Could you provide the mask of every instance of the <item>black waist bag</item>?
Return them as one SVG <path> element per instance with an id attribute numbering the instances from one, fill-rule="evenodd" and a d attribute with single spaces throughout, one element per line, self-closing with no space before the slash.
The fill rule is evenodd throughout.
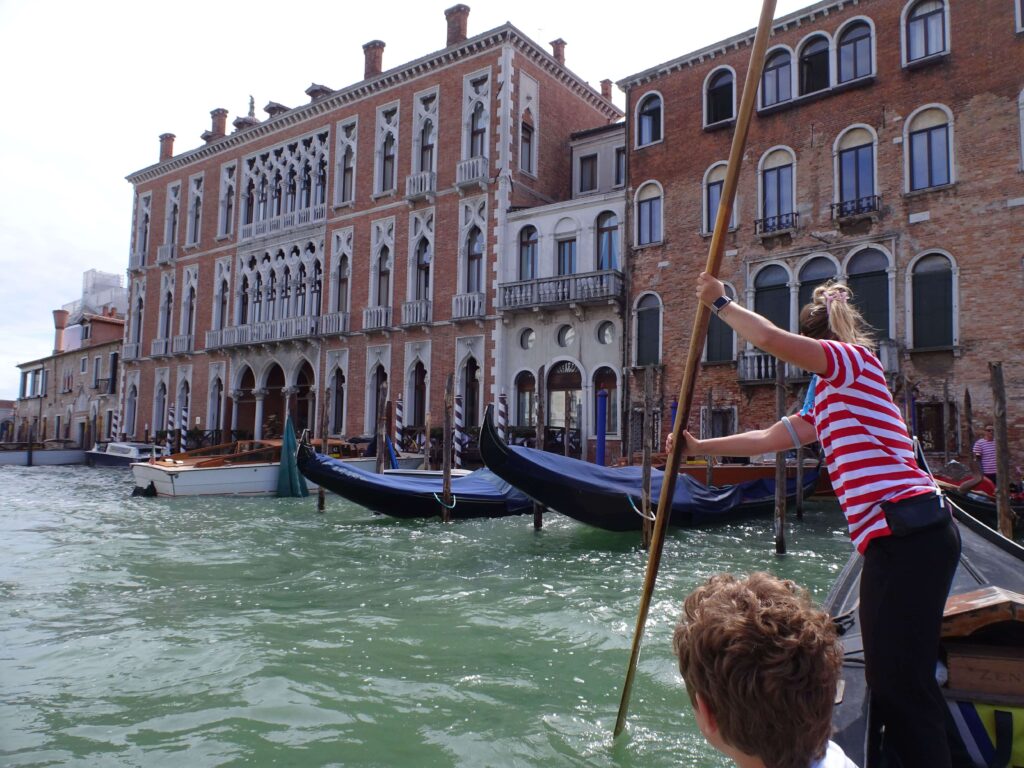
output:
<path id="1" fill-rule="evenodd" d="M 942 497 L 937 494 L 921 494 L 894 502 L 882 502 L 881 507 L 893 536 L 904 536 L 939 527 L 949 523 L 951 516 Z"/>

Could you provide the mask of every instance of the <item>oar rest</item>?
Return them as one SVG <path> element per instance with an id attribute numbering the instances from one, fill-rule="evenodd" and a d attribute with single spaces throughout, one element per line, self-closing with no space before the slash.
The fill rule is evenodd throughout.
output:
<path id="1" fill-rule="evenodd" d="M 1024 704 L 1024 595 L 1002 588 L 993 586 L 950 597 L 947 601 L 942 626 L 942 640 L 949 672 L 948 688 L 955 690 L 1012 697 Z"/>

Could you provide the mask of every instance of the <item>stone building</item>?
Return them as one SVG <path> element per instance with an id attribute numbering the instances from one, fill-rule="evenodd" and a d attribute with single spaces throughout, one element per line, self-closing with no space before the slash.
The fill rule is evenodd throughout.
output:
<path id="1" fill-rule="evenodd" d="M 554 40 L 550 54 L 509 24 L 472 37 L 467 36 L 469 8 L 458 4 L 445 12 L 448 34 L 442 49 L 391 69 L 383 68 L 384 42 L 366 43 L 364 79 L 338 90 L 314 83 L 306 90 L 310 102 L 292 108 L 270 101 L 261 120 L 252 108 L 227 131 L 227 111 L 217 109 L 199 147 L 175 155 L 172 135 L 162 135 L 159 162 L 129 175 L 135 191 L 129 271 L 130 305 L 125 347 L 124 431 L 138 437 L 166 426 L 168 410 L 187 414 L 187 425 L 217 437 L 228 431 L 259 436 L 268 417 L 292 415 L 297 427 L 318 427 L 324 416 L 330 435 L 369 434 L 377 418 L 377 394 L 385 384 L 392 399 L 403 398 L 406 426 L 420 428 L 433 409 L 433 424 L 440 424 L 445 378 L 453 373 L 469 427 L 479 422 L 484 406 L 510 385 L 500 367 L 505 334 L 497 332 L 497 288 L 510 211 L 570 198 L 571 173 L 566 151 L 572 132 L 616 122 L 623 115 L 610 101 L 610 81 L 598 93 L 564 66 L 564 40 Z"/>
<path id="2" fill-rule="evenodd" d="M 826 0 L 775 21 L 749 131 L 721 274 L 735 300 L 796 331 L 798 311 L 816 285 L 834 276 L 847 280 L 875 333 L 890 382 L 914 429 L 930 452 L 955 454 L 969 451 L 963 398 L 969 390 L 976 425 L 994 414 L 989 362 L 1002 362 L 1012 456 L 1019 462 L 1024 455 L 1024 138 L 1024 26 L 1020 0 Z M 656 365 L 664 418 L 678 393 L 695 312 L 694 281 L 705 264 L 754 34 L 753 29 L 620 80 L 627 97 L 629 323 L 626 352 L 628 366 Z M 775 418 L 775 363 L 713 318 L 698 377 L 690 429 L 710 402 L 712 418 L 702 424 L 717 434 L 767 425 Z M 791 405 L 807 379 L 804 371 L 788 370 Z M 642 392 L 635 375 L 626 382 L 630 403 Z"/>
<path id="3" fill-rule="evenodd" d="M 55 334 L 53 352 L 50 356 L 19 364 L 21 378 L 18 398 L 14 404 L 13 440 L 60 440 L 88 450 L 94 442 L 113 438 L 113 417 L 118 407 L 121 347 L 124 330 L 125 290 L 120 276 L 91 270 L 84 274 L 82 298 L 53 311 Z"/>

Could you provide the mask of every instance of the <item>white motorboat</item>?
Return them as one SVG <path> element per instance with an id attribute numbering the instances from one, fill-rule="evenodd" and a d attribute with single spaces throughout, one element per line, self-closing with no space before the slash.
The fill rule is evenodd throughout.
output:
<path id="1" fill-rule="evenodd" d="M 134 493 L 141 495 L 173 496 L 224 495 L 268 496 L 276 494 L 280 469 L 282 441 L 278 439 L 269 440 L 243 440 L 166 456 L 152 460 L 132 463 L 131 467 L 136 487 Z M 423 455 L 407 454 L 398 458 L 399 469 L 415 469 L 423 464 Z M 374 456 L 343 459 L 364 469 L 374 469 L 376 462 Z M 307 482 L 307 488 L 315 489 L 314 485 Z"/>
<path id="2" fill-rule="evenodd" d="M 164 456 L 167 452 L 164 446 L 150 443 L 126 441 L 113 441 L 105 444 L 97 443 L 93 449 L 85 452 L 86 463 L 90 466 L 113 466 L 127 468 L 134 462 L 146 461 L 150 458 L 158 458 Z"/>

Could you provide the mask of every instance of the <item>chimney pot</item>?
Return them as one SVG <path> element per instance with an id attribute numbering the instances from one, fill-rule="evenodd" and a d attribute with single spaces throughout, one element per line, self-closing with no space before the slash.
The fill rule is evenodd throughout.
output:
<path id="1" fill-rule="evenodd" d="M 445 15 L 447 22 L 447 46 L 455 45 L 463 42 L 467 37 L 468 17 L 470 9 L 467 5 L 459 4 L 445 10 Z"/>
<path id="2" fill-rule="evenodd" d="M 163 162 L 172 158 L 173 156 L 173 146 L 175 135 L 170 133 L 166 133 L 159 136 L 160 144 L 160 150 L 159 161 Z"/>
<path id="3" fill-rule="evenodd" d="M 552 40 L 550 44 L 551 46 L 551 55 L 555 57 L 555 60 L 564 67 L 565 65 L 565 40 L 559 38 L 556 40 Z"/>
<path id="4" fill-rule="evenodd" d="M 613 82 L 609 79 L 605 79 L 601 81 L 601 94 L 604 99 L 608 101 L 612 101 L 612 88 Z"/>
<path id="5" fill-rule="evenodd" d="M 64 352 L 64 333 L 69 315 L 68 310 L 59 309 L 53 311 L 55 333 L 54 348 L 53 353 L 58 354 Z"/>
<path id="6" fill-rule="evenodd" d="M 364 74 L 364 79 L 369 79 L 378 75 L 382 72 L 382 60 L 385 43 L 379 40 L 373 40 L 363 45 L 365 59 Z"/>
<path id="7" fill-rule="evenodd" d="M 225 136 L 226 132 L 226 122 L 228 111 L 223 108 L 218 108 L 210 111 L 211 119 L 211 129 L 203 133 L 201 137 L 207 144 Z"/>

